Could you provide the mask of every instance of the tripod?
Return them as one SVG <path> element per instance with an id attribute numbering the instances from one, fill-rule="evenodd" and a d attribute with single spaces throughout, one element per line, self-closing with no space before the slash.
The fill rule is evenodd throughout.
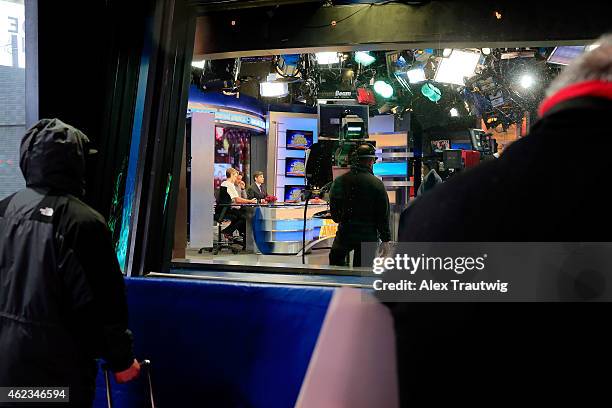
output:
<path id="1" fill-rule="evenodd" d="M 307 186 L 304 191 L 304 196 L 305 202 L 303 220 L 302 255 L 302 264 L 306 264 L 305 263 L 306 235 L 307 213 L 309 201 L 313 196 L 315 197 L 329 190 L 331 187 L 332 182 L 329 182 L 324 186 L 320 189 L 316 187 L 311 187 Z"/>

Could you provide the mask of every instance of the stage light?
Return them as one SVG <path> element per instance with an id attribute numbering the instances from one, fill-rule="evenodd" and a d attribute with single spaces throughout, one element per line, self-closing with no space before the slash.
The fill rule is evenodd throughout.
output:
<path id="1" fill-rule="evenodd" d="M 450 108 L 450 116 L 453 117 L 459 117 L 459 113 L 457 109 L 456 108 L 452 108 L 451 110 Z"/>
<path id="2" fill-rule="evenodd" d="M 367 66 L 373 63 L 376 59 L 376 58 L 368 53 L 368 52 L 359 51 L 355 53 L 355 61 L 359 63 L 364 66 Z"/>
<path id="3" fill-rule="evenodd" d="M 278 56 L 277 65 L 277 71 L 285 77 L 296 77 L 300 76 L 300 72 L 298 66 L 300 62 L 300 54 L 286 54 Z"/>
<path id="4" fill-rule="evenodd" d="M 438 102 L 441 98 L 441 91 L 436 87 L 430 83 L 427 83 L 422 86 L 421 91 L 423 95 L 433 102 Z"/>
<path id="5" fill-rule="evenodd" d="M 203 69 L 205 64 L 205 60 L 200 60 L 202 61 L 192 61 L 192 66 L 201 69 Z"/>
<path id="6" fill-rule="evenodd" d="M 524 74 L 520 79 L 520 84 L 522 88 L 526 89 L 530 88 L 535 84 L 535 80 L 534 77 L 528 74 Z"/>
<path id="7" fill-rule="evenodd" d="M 415 68 L 410 70 L 406 73 L 411 84 L 422 82 L 426 80 L 424 69 L 421 67 L 419 68 Z"/>
<path id="8" fill-rule="evenodd" d="M 336 64 L 340 62 L 339 54 L 336 52 L 320 52 L 315 54 L 316 56 L 317 61 L 319 65 L 325 65 Z"/>
<path id="9" fill-rule="evenodd" d="M 381 80 L 379 80 L 374 83 L 374 91 L 382 97 L 386 99 L 392 97 L 394 92 L 392 86 L 386 82 Z"/>
<path id="10" fill-rule="evenodd" d="M 491 53 L 491 49 L 489 48 L 482 48 L 481 50 L 483 55 L 490 55 Z"/>
<path id="11" fill-rule="evenodd" d="M 460 85 L 464 85 L 464 77 L 471 77 L 475 74 L 475 70 L 480 59 L 480 53 L 464 51 L 455 49 L 448 58 L 443 58 L 440 63 L 436 72 L 435 77 L 436 82 Z"/>
<path id="12" fill-rule="evenodd" d="M 284 82 L 260 82 L 260 95 L 263 97 L 282 97 L 288 95 L 288 83 Z"/>
<path id="13" fill-rule="evenodd" d="M 447 48 L 443 50 L 443 57 L 448 58 L 452 53 L 453 49 Z"/>

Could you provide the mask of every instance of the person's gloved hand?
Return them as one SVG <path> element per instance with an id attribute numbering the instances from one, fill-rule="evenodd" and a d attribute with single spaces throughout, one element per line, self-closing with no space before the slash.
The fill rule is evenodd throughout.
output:
<path id="1" fill-rule="evenodd" d="M 130 381 L 138 377 L 140 373 L 140 369 L 141 369 L 140 365 L 136 359 L 134 359 L 133 364 L 129 368 L 125 370 L 120 372 L 114 373 L 115 379 L 117 383 L 125 383 Z"/>

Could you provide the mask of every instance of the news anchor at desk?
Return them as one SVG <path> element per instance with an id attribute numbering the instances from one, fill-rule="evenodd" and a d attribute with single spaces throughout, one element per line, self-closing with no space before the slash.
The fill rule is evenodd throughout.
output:
<path id="1" fill-rule="evenodd" d="M 241 198 L 235 187 L 238 176 L 238 171 L 233 168 L 229 168 L 226 172 L 227 179 L 221 184 L 217 204 L 215 211 L 215 218 L 218 218 L 222 211 L 224 205 L 226 206 L 230 204 L 253 204 L 257 203 L 257 199 L 247 199 Z M 245 216 L 240 210 L 240 208 L 235 208 L 232 206 L 231 208 L 227 208 L 224 217 L 231 220 L 231 224 L 222 231 L 223 234 L 232 235 L 235 230 L 238 230 L 243 237 L 245 236 Z"/>
<path id="2" fill-rule="evenodd" d="M 251 199 L 255 198 L 258 202 L 265 204 L 266 202 L 267 192 L 264 184 L 264 176 L 263 172 L 259 171 L 254 173 L 254 183 L 248 188 L 247 193 L 247 198 Z"/>

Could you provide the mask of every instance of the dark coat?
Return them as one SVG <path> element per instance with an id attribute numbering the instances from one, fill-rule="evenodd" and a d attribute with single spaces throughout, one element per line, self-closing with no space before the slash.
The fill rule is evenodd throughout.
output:
<path id="1" fill-rule="evenodd" d="M 330 192 L 330 210 L 333 220 L 339 223 L 338 234 L 345 239 L 356 240 L 363 242 L 379 240 L 386 242 L 391 238 L 389 226 L 389 200 L 384 184 L 367 169 L 359 166 L 353 166 L 349 172 L 338 177 L 332 184 Z"/>
<path id="2" fill-rule="evenodd" d="M 247 198 L 250 199 L 257 198 L 255 199 L 261 200 L 265 199 L 267 197 L 267 193 L 265 185 L 262 185 L 261 187 L 263 191 L 260 191 L 255 183 L 253 183 L 248 187 L 247 192 Z"/>
<path id="3" fill-rule="evenodd" d="M 605 395 L 607 388 L 599 388 L 598 368 L 612 365 L 612 334 L 607 323 L 612 315 L 612 304 L 564 304 L 522 303 L 467 304 L 451 303 L 424 304 L 404 303 L 391 305 L 396 320 L 401 384 L 405 406 L 428 400 L 441 389 L 454 404 L 464 400 L 470 404 L 499 401 L 502 395 L 530 395 L 529 401 L 565 401 L 577 398 L 584 402 L 598 394 Z M 558 105 L 535 124 L 529 135 L 510 145 L 497 160 L 488 161 L 449 180 L 414 202 L 403 216 L 399 228 L 399 240 L 429 242 L 462 241 L 528 241 L 612 241 L 612 228 L 609 199 L 605 198 L 609 176 L 612 172 L 612 161 L 607 158 L 608 148 L 598 148 L 611 136 L 609 119 L 612 115 L 612 100 L 581 98 Z"/>
<path id="4" fill-rule="evenodd" d="M 93 396 L 96 371 L 95 358 L 103 357 L 115 372 L 127 369 L 133 361 L 132 338 L 127 326 L 127 308 L 124 282 L 104 218 L 77 198 L 84 188 L 86 137 L 77 130 L 57 120 L 44 120 L 26 134 L 22 142 L 20 164 L 28 187 L 0 202 L 0 386 L 70 386 L 70 401 L 87 403 Z"/>

